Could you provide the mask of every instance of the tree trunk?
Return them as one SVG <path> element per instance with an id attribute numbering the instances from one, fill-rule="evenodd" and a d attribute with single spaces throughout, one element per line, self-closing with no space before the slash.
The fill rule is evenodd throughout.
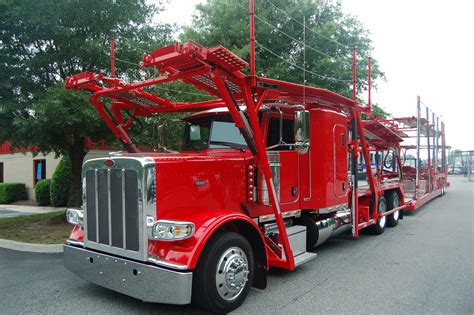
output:
<path id="1" fill-rule="evenodd" d="M 69 157 L 71 161 L 71 181 L 69 189 L 68 207 L 80 207 L 82 204 L 82 179 L 81 174 L 83 161 L 87 153 L 87 151 L 85 147 L 85 143 L 84 139 L 80 139 L 76 138 L 72 147 L 68 150 Z"/>

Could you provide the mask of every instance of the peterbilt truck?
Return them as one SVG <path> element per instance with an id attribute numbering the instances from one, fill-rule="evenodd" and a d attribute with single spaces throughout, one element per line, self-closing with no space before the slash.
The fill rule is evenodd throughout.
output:
<path id="1" fill-rule="evenodd" d="M 222 46 L 206 48 L 190 41 L 157 49 L 143 59 L 143 67 L 155 67 L 161 75 L 142 81 L 127 83 L 101 74 L 85 72 L 66 79 L 66 88 L 91 91 L 90 102 L 128 151 L 86 161 L 83 166 L 83 208 L 67 210 L 67 219 L 75 226 L 64 247 L 65 267 L 86 280 L 147 302 L 186 304 L 193 302 L 212 312 L 229 312 L 243 303 L 251 286 L 265 289 L 269 267 L 292 270 L 316 257 L 315 248 L 339 233 L 350 233 L 356 238 L 362 228 L 376 234 L 382 234 L 386 226 L 396 226 L 403 210 L 411 200 L 405 197 L 400 146 L 404 136 L 396 122 L 380 119 L 355 100 L 327 90 L 246 74 L 242 70 L 248 66 L 246 62 Z M 190 113 L 182 120 L 185 127 L 180 152 L 146 150 L 136 145 L 129 135 L 130 126 L 141 117 L 147 117 L 171 112 Z M 146 88 L 177 80 L 181 81 L 209 94 L 214 99 L 200 102 L 174 102 L 151 92 Z M 367 181 L 362 183 L 357 178 L 359 155 L 370 162 L 370 151 L 392 159 L 373 170 L 367 162 Z M 433 194 L 444 192 L 445 181 L 433 182 Z"/>

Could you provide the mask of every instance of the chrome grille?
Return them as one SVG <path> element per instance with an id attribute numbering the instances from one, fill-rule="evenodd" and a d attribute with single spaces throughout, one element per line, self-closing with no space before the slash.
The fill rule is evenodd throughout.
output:
<path id="1" fill-rule="evenodd" d="M 138 187 L 137 172 L 133 170 L 117 169 L 97 169 L 87 171 L 86 175 L 87 217 L 87 230 L 88 240 L 98 243 L 134 251 L 139 251 L 139 225 L 138 196 Z"/>
<path id="2" fill-rule="evenodd" d="M 101 158 L 89 160 L 84 163 L 82 176 L 83 180 L 84 224 L 84 243 L 85 247 L 109 253 L 134 259 L 146 261 L 148 257 L 148 240 L 146 230 L 146 218 L 150 216 L 156 218 L 156 196 L 155 183 L 156 177 L 154 160 L 146 157 L 136 157 L 114 156 L 110 158 Z M 109 159 L 113 160 L 112 166 L 108 167 L 104 162 Z"/>

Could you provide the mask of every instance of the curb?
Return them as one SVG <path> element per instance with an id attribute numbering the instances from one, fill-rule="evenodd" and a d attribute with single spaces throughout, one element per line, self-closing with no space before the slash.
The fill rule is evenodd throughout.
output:
<path id="1" fill-rule="evenodd" d="M 19 242 L 10 240 L 0 239 L 0 248 L 10 249 L 13 250 L 26 252 L 43 253 L 63 253 L 63 244 L 38 244 Z"/>
<path id="2" fill-rule="evenodd" d="M 0 207 L 0 211 L 2 210 L 6 210 L 22 212 L 26 212 L 34 214 L 54 212 L 58 211 L 62 211 L 66 210 L 66 207 L 51 207 L 35 206 L 21 205 L 1 204 Z"/>

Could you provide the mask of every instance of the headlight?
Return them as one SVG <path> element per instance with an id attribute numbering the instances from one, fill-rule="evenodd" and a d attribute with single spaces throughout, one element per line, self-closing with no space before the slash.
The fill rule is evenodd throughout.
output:
<path id="1" fill-rule="evenodd" d="M 179 240 L 187 238 L 192 236 L 194 232 L 194 224 L 189 222 L 179 222 L 160 220 L 153 223 L 151 227 L 151 235 L 153 239 L 162 240 Z"/>
<path id="2" fill-rule="evenodd" d="M 67 209 L 66 212 L 66 218 L 68 223 L 75 225 L 83 226 L 83 211 L 78 209 Z"/>

